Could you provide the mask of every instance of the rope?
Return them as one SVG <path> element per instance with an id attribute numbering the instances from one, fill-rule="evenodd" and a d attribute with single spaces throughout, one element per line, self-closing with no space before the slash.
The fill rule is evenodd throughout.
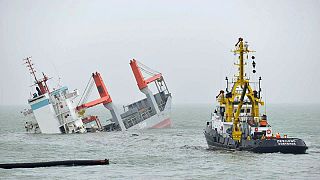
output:
<path id="1" fill-rule="evenodd" d="M 154 76 L 155 74 L 144 69 L 140 68 L 141 70 L 142 71 L 151 76 Z"/>
<path id="2" fill-rule="evenodd" d="M 77 106 L 78 106 L 84 102 L 88 99 L 88 96 L 92 89 L 93 82 L 93 78 L 91 76 L 86 86 L 85 90 L 80 99 Z"/>
<path id="3" fill-rule="evenodd" d="M 149 74 L 156 75 L 154 74 L 159 74 L 161 73 L 157 71 L 152 69 L 152 68 L 149 67 L 143 64 L 138 61 L 137 62 L 138 64 L 141 69 L 145 72 Z"/>
<path id="4" fill-rule="evenodd" d="M 88 98 L 91 93 L 93 88 L 92 89 L 93 85 L 93 81 L 92 80 L 87 91 L 84 97 L 83 102 L 83 103 L 87 102 Z"/>

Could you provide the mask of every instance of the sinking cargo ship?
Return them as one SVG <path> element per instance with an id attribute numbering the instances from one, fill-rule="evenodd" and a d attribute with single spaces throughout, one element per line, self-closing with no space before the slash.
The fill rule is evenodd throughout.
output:
<path id="1" fill-rule="evenodd" d="M 91 83 L 89 80 L 87 87 L 91 87 L 93 82 L 94 82 L 101 98 L 85 103 L 81 100 L 83 104 L 76 107 L 79 114 L 83 114 L 83 119 L 85 119 L 85 123 L 89 123 L 93 121 L 97 121 L 98 130 L 107 131 L 123 131 L 129 129 L 165 128 L 169 127 L 173 124 L 170 118 L 171 110 L 171 104 L 172 98 L 165 82 L 162 74 L 152 69 L 133 59 L 129 62 L 140 91 L 146 95 L 146 98 L 122 107 L 124 107 L 124 112 L 121 114 L 113 103 L 112 99 L 102 79 L 101 75 L 97 72 L 92 74 Z M 96 117 L 86 117 L 85 115 L 84 110 L 98 105 L 102 103 L 104 107 L 110 111 L 112 118 L 107 121 L 107 125 L 101 126 L 101 124 Z M 154 94 L 149 87 L 149 83 L 154 83 L 158 92 Z M 85 95 L 82 99 L 86 99 L 91 91 L 91 88 L 86 88 L 84 93 Z M 146 78 L 144 77 L 142 71 L 150 77 Z M 87 130 L 91 131 L 90 126 Z"/>
<path id="2" fill-rule="evenodd" d="M 22 112 L 28 120 L 25 124 L 25 128 L 27 132 L 43 133 L 47 134 L 62 133 L 82 133 L 86 132 L 82 119 L 78 116 L 75 109 L 75 105 L 73 101 L 79 94 L 77 90 L 70 92 L 69 91 L 67 86 L 60 87 L 54 90 L 50 91 L 50 90 L 46 82 L 50 79 L 43 73 L 42 74 L 43 78 L 38 78 L 36 75 L 36 71 L 32 62 L 31 57 L 27 57 L 24 61 L 26 65 L 34 79 L 34 83 L 31 87 L 35 87 L 35 91 L 28 100 L 28 104 L 30 105 L 30 108 L 23 111 Z"/>
<path id="3" fill-rule="evenodd" d="M 255 52 L 248 49 L 248 42 L 244 42 L 242 38 L 239 39 L 235 46 L 235 50 L 231 51 L 237 56 L 238 62 L 234 64 L 237 66 L 238 72 L 234 77 L 230 83 L 226 77 L 227 84 L 226 91 L 221 90 L 217 97 L 216 96 L 219 105 L 217 107 L 211 115 L 211 120 L 206 122 L 207 123 L 204 133 L 209 149 L 245 150 L 257 153 L 272 153 L 276 152 L 298 154 L 305 153 L 308 148 L 303 140 L 298 138 L 289 138 L 285 135 L 281 137 L 279 133 L 274 133 L 270 124 L 268 123 L 266 114 L 260 114 L 260 106 L 264 105 L 261 95 L 261 86 L 260 88 L 261 76 L 258 82 L 254 82 L 249 78 L 249 74 L 245 73 L 245 66 L 249 60 L 249 53 Z M 253 74 L 256 73 L 255 66 L 255 56 L 251 56 L 253 70 Z M 257 91 L 250 86 L 253 84 L 258 85 Z M 233 86 L 229 89 L 230 84 Z"/>
<path id="4" fill-rule="evenodd" d="M 26 131 L 30 132 L 50 134 L 55 133 L 80 133 L 102 131 L 122 131 L 130 129 L 165 128 L 173 125 L 170 118 L 171 110 L 171 94 L 168 89 L 163 77 L 161 73 L 157 72 L 135 60 L 130 60 L 130 65 L 140 91 L 146 95 L 146 98 L 128 105 L 124 106 L 124 112 L 120 113 L 114 104 L 99 72 L 93 73 L 85 90 L 78 103 L 74 103 L 75 99 L 80 96 L 77 90 L 70 92 L 66 86 L 50 91 L 47 84 L 48 79 L 44 72 L 42 80 L 38 78 L 30 56 L 24 60 L 35 82 L 32 86 L 35 86 L 35 91 L 31 96 L 28 102 L 31 108 L 26 109 L 22 112 L 28 120 L 25 125 Z M 85 110 L 101 104 L 110 111 L 112 118 L 107 121 L 106 126 L 101 123 L 98 116 L 92 115 L 87 115 Z M 90 102 L 86 102 L 93 87 L 94 82 L 101 98 Z M 149 83 L 154 83 L 158 91 L 155 95 L 149 88 Z M 151 77 L 145 78 L 142 72 Z"/>

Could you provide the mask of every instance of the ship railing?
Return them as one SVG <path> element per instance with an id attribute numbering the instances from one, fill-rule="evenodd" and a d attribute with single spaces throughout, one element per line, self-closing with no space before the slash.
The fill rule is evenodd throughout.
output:
<path id="1" fill-rule="evenodd" d="M 240 103 L 240 99 L 236 99 L 233 103 L 234 105 L 238 105 Z M 251 102 L 248 100 L 246 100 L 242 103 L 245 105 L 251 105 Z"/>
<path id="2" fill-rule="evenodd" d="M 252 120 L 254 120 L 254 118 L 250 116 L 239 116 L 239 121 L 242 122 L 246 122 Z M 225 122 L 226 121 L 226 117 L 224 115 L 222 121 Z M 215 114 L 211 113 L 211 117 L 212 116 Z M 234 119 L 234 116 L 232 116 L 232 119 Z"/>
<path id="3" fill-rule="evenodd" d="M 111 118 L 110 118 L 106 120 L 106 124 L 108 125 L 113 123 L 113 119 Z"/>
<path id="4" fill-rule="evenodd" d="M 137 117 L 137 115 L 133 115 L 131 116 L 130 116 L 124 119 L 126 120 L 122 121 L 124 122 L 126 128 L 129 128 L 141 122 L 142 120 L 142 119 Z"/>
<path id="5" fill-rule="evenodd" d="M 144 120 L 154 115 L 153 111 L 151 107 L 149 107 L 145 109 L 141 111 L 140 110 L 140 115 L 143 120 Z"/>
<path id="6" fill-rule="evenodd" d="M 150 107 L 142 110 L 140 110 L 139 114 L 136 114 L 126 117 L 123 121 L 126 127 L 127 128 L 131 127 L 147 119 L 153 115 L 154 114 L 152 108 Z M 140 119 L 139 117 L 140 115 Z"/>
<path id="7" fill-rule="evenodd" d="M 253 120 L 253 117 L 249 116 L 239 116 L 239 118 L 241 122 L 245 122 Z"/>
<path id="8" fill-rule="evenodd" d="M 142 99 L 136 102 L 130 104 L 124 105 L 123 104 L 123 108 L 124 112 L 128 111 L 128 110 L 133 108 L 134 107 L 135 107 L 140 110 L 147 107 L 143 106 L 140 105 L 143 104 L 147 103 L 147 98 L 143 98 L 145 99 Z M 166 102 L 168 97 L 172 95 L 170 94 L 165 94 L 165 97 L 161 97 L 161 102 L 158 104 L 158 101 L 157 99 L 160 99 L 155 97 L 164 95 L 163 93 L 165 92 L 159 92 L 161 93 L 154 94 L 154 96 L 159 107 L 164 109 L 164 107 L 160 107 L 161 106 L 165 106 Z"/>
<path id="9" fill-rule="evenodd" d="M 131 120 L 130 118 L 130 123 L 131 121 L 132 125 L 135 125 L 139 123 L 140 122 L 139 119 L 138 120 L 136 116 L 134 116 Z"/>
<path id="10" fill-rule="evenodd" d="M 28 100 L 29 104 L 30 103 L 37 100 L 42 98 L 45 97 L 45 94 L 43 94 L 39 96 L 38 95 L 29 99 Z"/>
<path id="11" fill-rule="evenodd" d="M 33 110 L 31 109 L 23 109 L 25 110 L 20 112 L 25 116 L 32 115 L 33 114 Z"/>
<path id="12" fill-rule="evenodd" d="M 163 111 L 165 108 L 166 102 L 161 101 L 159 105 L 158 106 L 160 111 Z"/>
<path id="13" fill-rule="evenodd" d="M 64 111 L 59 111 L 56 115 L 57 117 L 70 112 L 71 111 L 68 110 Z"/>

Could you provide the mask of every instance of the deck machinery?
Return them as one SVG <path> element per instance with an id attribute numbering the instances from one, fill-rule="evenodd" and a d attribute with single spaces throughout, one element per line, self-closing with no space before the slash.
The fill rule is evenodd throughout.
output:
<path id="1" fill-rule="evenodd" d="M 249 60 L 249 53 L 255 52 L 248 49 L 249 45 L 240 38 L 235 46 L 235 50 L 231 51 L 237 56 L 238 62 L 234 64 L 237 66 L 238 72 L 230 84 L 227 77 L 226 79 L 227 83 L 226 92 L 221 90 L 217 97 L 218 105 L 211 116 L 211 120 L 207 122 L 207 125 L 204 132 L 208 145 L 210 149 L 222 149 L 245 150 L 261 153 L 276 152 L 300 154 L 298 153 L 305 153 L 307 148 L 308 148 L 303 140 L 296 138 L 289 138 L 285 136 L 281 138 L 278 132 L 275 138 L 270 124 L 268 123 L 266 114 L 261 114 L 259 107 L 265 105 L 261 97 L 260 76 L 258 82 L 254 82 L 250 80 L 249 75 L 245 73 L 245 66 Z M 251 56 L 253 70 L 253 74 L 256 73 L 255 66 L 255 56 Z M 256 90 L 251 87 L 252 84 L 258 85 L 258 89 Z M 233 85 L 229 91 L 229 84 Z"/>

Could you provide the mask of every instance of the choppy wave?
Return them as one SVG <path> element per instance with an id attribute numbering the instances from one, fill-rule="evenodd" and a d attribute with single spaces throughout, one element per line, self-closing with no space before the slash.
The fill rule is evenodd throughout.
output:
<path id="1" fill-rule="evenodd" d="M 257 154 L 246 152 L 217 150 L 213 151 L 208 149 L 203 133 L 203 128 L 210 112 L 210 105 L 206 106 L 179 106 L 174 108 L 172 115 L 175 127 L 168 129 L 157 129 L 151 130 L 85 134 L 59 135 L 28 134 L 23 131 L 24 119 L 16 114 L 20 109 L 0 109 L 0 163 L 17 162 L 29 162 L 74 159 L 110 159 L 110 166 L 78 167 L 62 167 L 31 169 L 22 169 L 6 170 L 0 169 L 1 179 L 133 179 L 213 179 L 217 177 L 224 179 L 290 179 L 294 178 L 301 179 L 320 179 L 320 130 L 314 123 L 320 115 L 319 111 L 306 108 L 302 108 L 309 118 L 302 117 L 299 112 L 300 107 L 287 108 L 286 112 L 281 111 L 281 107 L 269 107 L 269 123 L 274 126 L 274 130 L 286 133 L 290 136 L 303 138 L 309 147 L 308 154 L 300 155 L 294 155 L 277 153 L 271 154 Z"/>

